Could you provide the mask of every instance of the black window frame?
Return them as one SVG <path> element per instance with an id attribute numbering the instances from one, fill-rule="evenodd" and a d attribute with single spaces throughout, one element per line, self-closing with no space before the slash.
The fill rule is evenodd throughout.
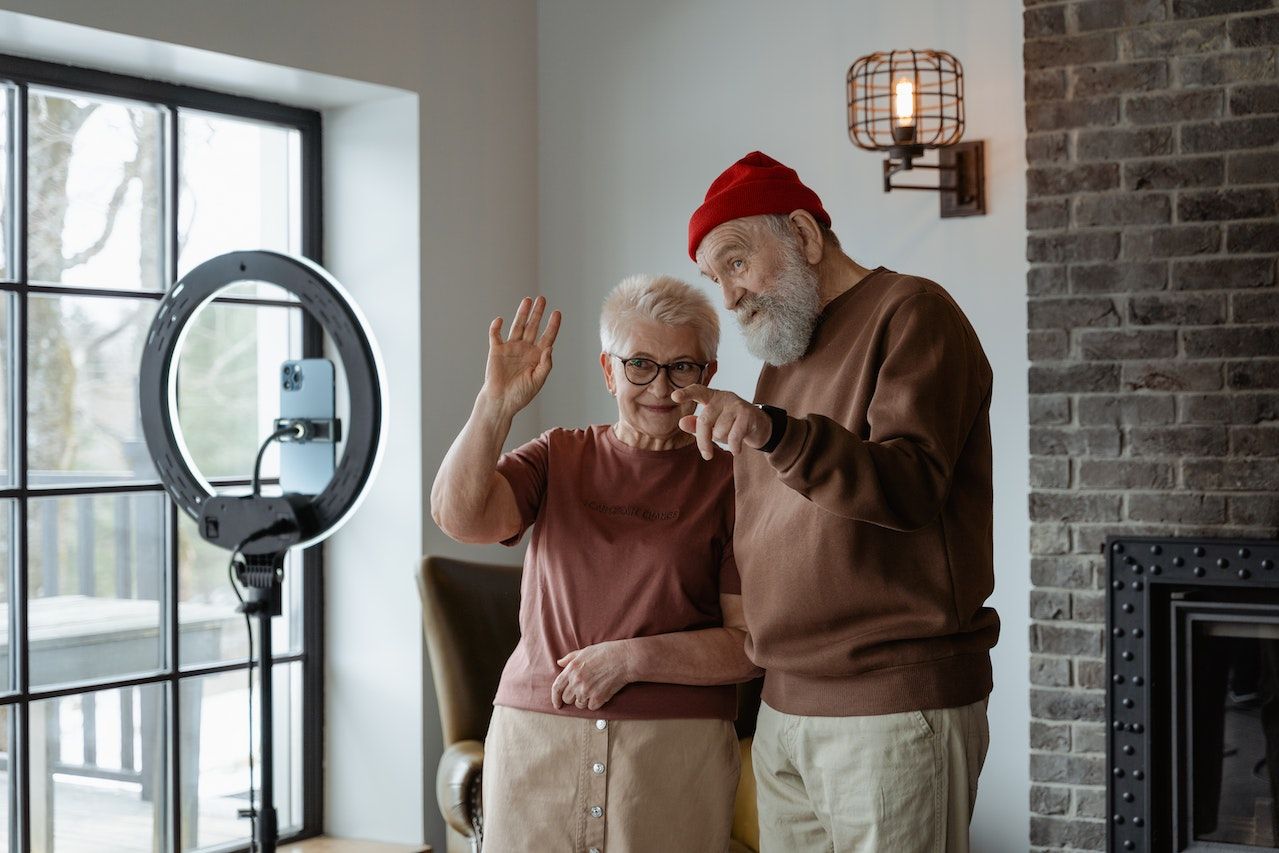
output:
<path id="1" fill-rule="evenodd" d="M 165 146 L 166 286 L 177 280 L 179 146 L 175 134 L 178 110 L 196 110 L 225 117 L 263 122 L 299 130 L 301 154 L 301 254 L 317 263 L 323 263 L 321 115 L 318 111 L 190 86 L 0 53 L 0 83 L 14 87 L 7 154 L 0 168 L 12 167 L 5 191 L 11 203 L 7 228 L 13 247 L 13 267 L 0 276 L 0 298 L 9 300 L 10 386 L 13 431 L 9 443 L 14 485 L 0 488 L 0 499 L 14 503 L 10 567 L 11 644 L 16 678 L 10 691 L 0 693 L 0 706 L 13 707 L 16 723 L 10 746 L 9 793 L 11 816 L 10 850 L 31 853 L 30 705 L 47 699 L 143 685 L 165 685 L 166 800 L 170 813 L 169 840 L 173 853 L 180 851 L 182 814 L 178 797 L 181 772 L 179 687 L 187 679 L 253 668 L 249 660 L 182 666 L 178 648 L 178 530 L 181 512 L 165 495 L 164 637 L 165 665 L 153 672 L 31 690 L 27 630 L 28 501 L 33 498 L 164 492 L 159 480 L 31 489 L 28 483 L 27 297 L 31 294 L 116 297 L 159 300 L 163 292 L 30 283 L 27 277 L 27 154 L 25 129 L 28 87 L 37 86 L 146 103 L 161 110 L 168 140 Z M 275 663 L 299 662 L 302 668 L 302 819 L 299 831 L 281 838 L 281 843 L 317 836 L 322 832 L 324 793 L 324 565 L 322 547 L 317 545 L 302 552 L 302 650 L 273 656 Z M 302 356 L 323 356 L 323 329 L 313 316 L 302 310 Z M 268 306 L 289 305 L 279 300 L 221 297 L 218 302 Z M 249 849 L 248 843 L 218 847 L 227 853 Z M 248 480 L 213 480 L 214 485 L 246 485 Z"/>

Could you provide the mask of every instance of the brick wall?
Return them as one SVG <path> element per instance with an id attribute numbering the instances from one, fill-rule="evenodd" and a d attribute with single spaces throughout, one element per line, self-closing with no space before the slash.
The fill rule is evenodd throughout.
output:
<path id="1" fill-rule="evenodd" d="M 1027 172 L 1031 521 L 1031 849 L 1104 850 L 1105 778 L 1102 540 L 1110 532 L 1274 536 L 1279 533 L 1279 292 L 1276 282 L 1279 225 L 1279 3 L 1274 0 L 1024 0 Z"/>

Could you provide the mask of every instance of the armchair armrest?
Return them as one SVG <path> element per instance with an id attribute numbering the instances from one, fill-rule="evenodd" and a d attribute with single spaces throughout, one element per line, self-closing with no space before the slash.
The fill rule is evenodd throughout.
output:
<path id="1" fill-rule="evenodd" d="M 485 746 L 478 740 L 464 740 L 453 744 L 445 750 L 439 763 L 436 782 L 436 794 L 439 808 L 448 825 L 466 838 L 475 838 L 478 829 L 482 831 L 481 780 Z"/>

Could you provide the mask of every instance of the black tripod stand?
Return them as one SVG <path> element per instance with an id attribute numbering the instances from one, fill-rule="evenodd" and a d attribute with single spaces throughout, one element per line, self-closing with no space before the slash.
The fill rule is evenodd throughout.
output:
<path id="1" fill-rule="evenodd" d="M 254 820 L 254 847 L 258 853 L 275 853 L 278 841 L 278 817 L 274 801 L 273 699 L 271 618 L 282 614 L 282 587 L 285 552 L 245 555 L 236 566 L 237 577 L 248 593 L 239 609 L 247 615 L 258 617 L 259 648 L 256 665 L 259 669 L 260 702 L 259 706 L 260 738 L 261 789 L 258 806 L 251 802 L 249 808 L 240 810 L 239 815 Z"/>

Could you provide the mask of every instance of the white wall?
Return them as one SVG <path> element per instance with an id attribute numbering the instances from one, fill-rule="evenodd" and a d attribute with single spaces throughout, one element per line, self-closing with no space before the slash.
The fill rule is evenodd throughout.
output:
<path id="1" fill-rule="evenodd" d="M 605 421 L 615 414 L 599 380 L 595 325 L 600 300 L 611 285 L 630 272 L 659 272 L 697 278 L 685 251 L 687 220 L 713 178 L 738 157 L 758 148 L 793 166 L 820 195 L 847 250 L 859 261 L 932 277 L 948 288 L 966 310 L 982 339 L 997 374 L 992 414 L 995 448 L 997 589 L 993 600 L 1005 627 L 994 655 L 996 687 L 991 706 L 992 746 L 982 780 L 974 831 L 974 848 L 983 851 L 1025 850 L 1028 836 L 1028 657 L 1027 437 L 1021 5 L 1017 0 L 903 0 L 893 3 L 804 0 L 782 3 L 751 0 L 654 0 L 644 3 L 600 3 L 595 0 L 539 0 L 540 247 L 542 288 L 566 316 L 553 374 L 540 402 L 545 424 Z M 854 58 L 879 49 L 926 46 L 951 51 L 964 63 L 969 125 L 967 137 L 987 142 L 988 216 L 940 221 L 935 195 L 881 192 L 880 157 L 853 148 L 846 134 L 845 75 Z M 749 396 L 759 364 L 747 354 L 730 317 L 726 316 L 718 384 Z"/>
<path id="2" fill-rule="evenodd" d="M 388 444 L 374 489 L 349 524 L 326 544 L 325 612 L 326 680 L 326 825 L 332 832 L 365 837 L 413 839 L 422 831 L 426 807 L 417 804 L 432 788 L 421 780 L 427 768 L 405 758 L 424 754 L 424 718 L 435 719 L 433 704 L 422 703 L 421 661 L 407 626 L 417 624 L 419 609 L 405 587 L 413 561 L 412 550 L 422 536 L 420 459 L 423 356 L 421 347 L 417 252 L 402 251 L 420 245 L 418 197 L 402 188 L 418 182 L 418 97 L 406 94 L 326 111 L 324 118 L 326 266 L 359 302 L 377 336 L 387 375 Z"/>
<path id="3" fill-rule="evenodd" d="M 438 717 L 424 658 L 413 573 L 422 552 L 460 551 L 429 522 L 421 499 L 472 399 L 482 372 L 487 321 L 536 287 L 536 11 L 532 0 L 384 0 L 371 4 L 329 0 L 135 0 L 126 4 L 87 0 L 0 0 L 0 50 L 164 79 L 326 110 L 326 253 L 328 265 L 361 302 L 386 355 L 391 395 L 390 453 L 362 513 L 329 545 L 327 582 L 326 829 L 333 834 L 391 841 L 429 841 L 443 850 L 442 824 L 434 802 L 433 778 L 440 751 Z"/>

